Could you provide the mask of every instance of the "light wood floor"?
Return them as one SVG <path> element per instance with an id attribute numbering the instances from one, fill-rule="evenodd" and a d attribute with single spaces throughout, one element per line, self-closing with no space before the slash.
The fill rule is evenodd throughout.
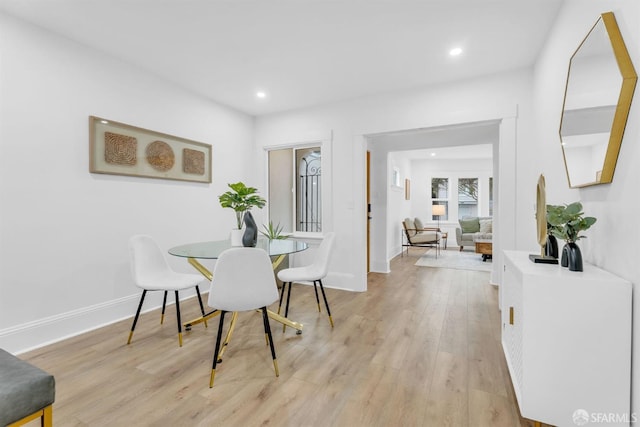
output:
<path id="1" fill-rule="evenodd" d="M 233 339 L 218 369 L 214 389 L 207 387 L 218 320 L 211 321 L 207 330 L 200 324 L 184 335 L 184 347 L 178 348 L 174 306 L 169 308 L 162 326 L 158 310 L 141 316 L 131 345 L 126 345 L 130 321 L 124 321 L 20 356 L 56 376 L 56 400 L 53 413 L 55 426 L 320 426 L 502 426 L 509 427 L 534 425 L 520 418 L 501 347 L 497 288 L 488 283 L 489 273 L 413 266 L 423 251 L 411 248 L 410 255 L 393 259 L 391 274 L 369 274 L 367 293 L 357 293 L 326 289 L 336 327 L 331 330 L 325 311 L 318 313 L 312 287 L 294 286 L 289 317 L 305 324 L 302 336 L 289 329 L 283 334 L 279 323 L 271 322 L 281 375 L 276 379 L 258 312 L 241 313 Z M 194 317 L 199 313 L 194 299 L 182 302 L 183 319 Z"/>

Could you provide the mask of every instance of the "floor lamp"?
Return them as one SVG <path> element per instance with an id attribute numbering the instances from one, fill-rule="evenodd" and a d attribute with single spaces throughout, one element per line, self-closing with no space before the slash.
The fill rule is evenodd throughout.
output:
<path id="1" fill-rule="evenodd" d="M 438 229 L 440 232 L 440 217 L 444 215 L 446 215 L 446 206 L 444 205 L 438 205 L 434 204 L 433 206 L 432 204 L 432 215 L 438 217 Z"/>

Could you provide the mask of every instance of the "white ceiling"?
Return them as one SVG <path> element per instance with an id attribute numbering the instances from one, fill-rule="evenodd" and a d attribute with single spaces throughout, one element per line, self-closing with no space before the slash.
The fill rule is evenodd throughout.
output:
<path id="1" fill-rule="evenodd" d="M 403 156 L 411 160 L 431 160 L 435 161 L 442 160 L 481 159 L 493 159 L 493 145 L 489 144 L 481 144 L 479 145 L 453 146 L 451 147 L 441 147 L 425 150 L 414 150 L 402 151 Z"/>
<path id="2" fill-rule="evenodd" d="M 494 121 L 488 121 L 459 125 L 445 126 L 385 133 L 367 136 L 372 148 L 376 150 L 392 152 L 402 151 L 404 157 L 414 160 L 423 159 L 441 160 L 446 159 L 490 159 L 493 155 L 493 145 L 499 141 L 499 123 Z"/>
<path id="3" fill-rule="evenodd" d="M 0 10 L 130 62 L 192 91 L 252 115 L 261 115 L 373 94 L 406 89 L 532 66 L 563 0 L 100 0 L 0 0 Z M 459 57 L 450 57 L 447 52 L 454 46 L 461 46 L 465 52 Z M 269 96 L 261 100 L 254 97 L 257 90 L 264 90 Z"/>

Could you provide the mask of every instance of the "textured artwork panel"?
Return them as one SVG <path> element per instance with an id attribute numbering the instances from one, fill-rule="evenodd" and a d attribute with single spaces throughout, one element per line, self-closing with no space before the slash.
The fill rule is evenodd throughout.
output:
<path id="1" fill-rule="evenodd" d="M 175 155 L 173 150 L 170 145 L 162 141 L 154 141 L 147 146 L 145 152 L 147 161 L 156 171 L 165 172 L 171 170 L 175 163 Z"/>
<path id="2" fill-rule="evenodd" d="M 134 137 L 109 132 L 105 132 L 105 147 L 104 152 L 105 162 L 117 165 L 135 165 L 137 162 L 137 139 Z"/>
<path id="3" fill-rule="evenodd" d="M 205 171 L 205 153 L 201 151 L 185 148 L 183 150 L 183 172 L 189 174 L 204 175 Z"/>
<path id="4" fill-rule="evenodd" d="M 93 173 L 176 180 L 203 183 L 212 183 L 212 146 L 204 143 L 94 116 L 89 116 L 89 172 Z"/>

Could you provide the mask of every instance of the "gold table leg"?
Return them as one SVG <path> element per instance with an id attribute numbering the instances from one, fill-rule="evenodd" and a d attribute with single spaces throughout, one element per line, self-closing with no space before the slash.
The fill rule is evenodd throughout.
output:
<path id="1" fill-rule="evenodd" d="M 298 334 L 302 333 L 303 324 L 293 321 L 267 309 L 268 316 L 272 319 L 282 324 L 296 329 Z M 192 326 L 193 325 L 205 322 L 221 313 L 217 310 L 213 310 L 205 315 L 184 323 L 185 330 L 190 331 Z M 188 262 L 207 279 L 211 281 L 214 275 L 195 258 L 188 258 Z M 230 339 L 233 326 L 235 326 L 235 320 L 238 314 L 234 312 L 230 328 L 221 351 L 220 352 L 220 358 L 224 350 Z M 279 255 L 272 263 L 274 270 L 281 263 L 285 256 L 286 255 Z"/>
<path id="2" fill-rule="evenodd" d="M 222 362 L 222 357 L 230 341 L 236 322 L 238 313 L 237 312 L 233 312 L 232 317 L 229 328 L 224 341 L 218 355 L 218 363 Z"/>
<path id="3" fill-rule="evenodd" d="M 194 258 L 188 258 L 188 262 L 206 278 L 210 281 L 214 278 L 211 272 Z"/>
<path id="4" fill-rule="evenodd" d="M 221 312 L 217 310 L 214 310 L 208 313 L 207 313 L 203 316 L 190 320 L 182 325 L 184 326 L 184 327 L 186 331 L 190 331 L 192 326 L 201 323 L 205 323 L 212 318 L 218 316 Z"/>
<path id="5" fill-rule="evenodd" d="M 302 333 L 303 324 L 293 321 L 289 320 L 289 319 L 267 309 L 267 313 L 270 318 L 282 324 L 293 328 L 296 329 L 298 334 Z"/>
<path id="6" fill-rule="evenodd" d="M 206 314 L 195 319 L 190 320 L 183 324 L 186 331 L 190 331 L 193 325 L 201 323 L 205 323 L 212 318 L 220 314 L 218 310 L 214 310 Z M 198 271 L 206 278 L 211 281 L 213 277 L 212 273 L 205 267 L 195 258 L 188 258 L 188 262 Z"/>
<path id="7" fill-rule="evenodd" d="M 285 258 L 285 254 L 281 254 L 283 255 L 279 255 L 272 263 L 272 266 L 274 270 L 277 268 L 284 259 Z"/>

